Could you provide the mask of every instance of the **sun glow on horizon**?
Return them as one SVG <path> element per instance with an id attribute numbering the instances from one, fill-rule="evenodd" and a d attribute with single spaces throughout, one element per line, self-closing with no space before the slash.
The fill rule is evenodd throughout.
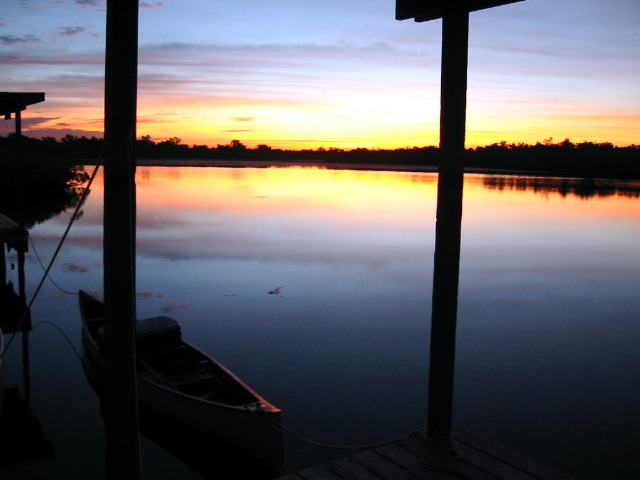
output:
<path id="1" fill-rule="evenodd" d="M 177 137 L 186 145 L 225 145 L 235 138 L 250 148 L 263 144 L 282 149 L 353 148 L 387 149 L 438 145 L 439 132 L 441 22 L 398 22 L 393 19 L 393 6 L 381 0 L 367 3 L 367 8 L 342 2 L 293 8 L 280 3 L 259 5 L 247 0 L 225 6 L 186 0 L 160 3 L 140 12 L 138 107 L 137 136 L 150 135 L 155 142 Z M 640 143 L 640 100 L 637 87 L 640 65 L 637 49 L 637 6 L 626 0 L 614 0 L 605 5 L 595 0 L 580 0 L 581 21 L 574 22 L 577 0 L 554 1 L 552 16 L 544 2 L 521 2 L 472 14 L 470 33 L 467 147 L 483 146 L 499 142 L 532 144 L 549 137 L 627 146 Z M 104 66 L 104 8 L 100 2 L 66 3 L 45 6 L 10 1 L 0 40 L 0 62 L 8 67 L 1 87 L 9 91 L 45 91 L 46 102 L 30 107 L 23 117 L 23 132 L 31 137 L 101 136 L 103 127 Z M 245 15 L 248 7 L 269 13 L 269 22 Z M 11 122 L 0 122 L 0 135 L 13 132 Z M 335 23 L 335 9 L 340 9 L 343 20 Z"/>
<path id="2" fill-rule="evenodd" d="M 189 146 L 202 145 L 213 148 L 237 138 L 250 149 L 262 144 L 287 150 L 317 149 L 334 147 L 347 150 L 356 148 L 387 149 L 437 146 L 439 142 L 439 123 L 437 106 L 426 112 L 401 109 L 395 113 L 389 108 L 376 114 L 373 107 L 368 115 L 357 110 L 349 111 L 349 105 L 312 105 L 305 108 L 288 105 L 249 103 L 234 105 L 226 104 L 220 105 L 200 103 L 185 104 L 177 102 L 147 105 L 141 103 L 138 110 L 137 136 L 150 135 L 152 141 L 158 142 L 176 137 L 181 139 L 181 143 Z M 610 143 L 622 147 L 640 144 L 638 129 L 640 113 L 627 112 L 612 108 L 593 114 L 573 115 L 569 112 L 549 113 L 525 117 L 515 115 L 504 118 L 489 117 L 471 106 L 468 111 L 466 142 L 467 149 L 501 142 L 534 144 L 550 137 L 558 139 L 568 138 L 576 142 Z M 33 105 L 23 116 L 23 134 L 36 138 L 51 136 L 59 139 L 68 134 L 76 136 L 102 137 L 103 113 L 101 105 L 70 109 L 68 118 L 61 110 L 54 109 L 59 102 L 47 95 L 48 104 Z M 13 132 L 13 122 L 0 122 L 0 135 Z"/>

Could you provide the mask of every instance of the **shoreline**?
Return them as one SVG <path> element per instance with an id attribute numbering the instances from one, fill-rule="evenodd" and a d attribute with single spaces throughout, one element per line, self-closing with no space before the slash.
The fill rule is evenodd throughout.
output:
<path id="1" fill-rule="evenodd" d="M 230 168 L 275 168 L 302 167 L 335 170 L 407 172 L 426 173 L 438 173 L 438 167 L 434 165 L 423 165 L 368 163 L 330 162 L 319 160 L 273 160 L 205 159 L 191 159 L 141 158 L 137 160 L 136 165 L 142 167 L 148 166 L 171 167 L 207 167 Z M 640 180 L 636 178 L 629 178 L 594 176 L 583 176 L 569 172 L 538 171 L 532 170 L 497 169 L 474 167 L 464 167 L 464 174 L 504 175 L 548 177 L 617 181 L 636 181 Z"/>

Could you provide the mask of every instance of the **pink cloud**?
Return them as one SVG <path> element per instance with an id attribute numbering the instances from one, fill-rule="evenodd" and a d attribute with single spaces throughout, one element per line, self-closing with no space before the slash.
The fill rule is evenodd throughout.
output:
<path id="1" fill-rule="evenodd" d="M 75 36 L 83 33 L 87 31 L 89 27 L 74 26 L 76 27 L 59 27 L 60 32 L 59 35 L 69 37 Z"/>
<path id="2" fill-rule="evenodd" d="M 140 2 L 139 5 L 140 8 L 147 9 L 161 8 L 165 6 L 166 5 L 162 2 L 158 2 L 154 4 L 146 2 Z"/>
<path id="3" fill-rule="evenodd" d="M 98 7 L 103 5 L 104 1 L 105 0 L 75 0 L 76 4 L 83 8 L 94 7 Z"/>

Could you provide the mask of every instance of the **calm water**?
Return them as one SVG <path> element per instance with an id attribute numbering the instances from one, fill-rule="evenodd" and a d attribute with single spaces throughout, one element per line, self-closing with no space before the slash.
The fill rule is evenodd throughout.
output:
<path id="1" fill-rule="evenodd" d="M 283 411 L 283 423 L 300 434 L 325 443 L 360 444 L 383 441 L 425 427 L 436 176 L 429 173 L 328 170 L 313 168 L 241 168 L 139 167 L 138 172 L 138 315 L 168 314 L 181 322 L 185 338 L 216 357 Z M 640 479 L 640 402 L 640 182 L 607 183 L 526 177 L 469 175 L 466 179 L 462 253 L 454 424 L 583 479 Z M 2 478 L 100 478 L 103 474 L 103 426 L 97 399 L 87 382 L 77 355 L 58 330 L 48 323 L 37 325 L 26 342 L 17 338 L 7 355 L 7 383 L 27 399 L 50 453 L 34 465 L 1 469 Z M 100 176 L 50 275 L 63 290 L 102 292 L 102 180 Z M 32 311 L 33 324 L 53 321 L 79 350 L 80 323 L 76 298 L 47 281 Z M 43 273 L 36 256 L 47 262 L 68 221 L 69 211 L 31 229 L 33 243 L 26 260 L 27 295 L 29 299 Z M 144 474 L 152 479 L 203 478 L 148 439 L 142 440 Z M 286 440 L 285 473 L 347 454 Z M 17 286 L 16 255 L 7 255 L 7 275 Z"/>

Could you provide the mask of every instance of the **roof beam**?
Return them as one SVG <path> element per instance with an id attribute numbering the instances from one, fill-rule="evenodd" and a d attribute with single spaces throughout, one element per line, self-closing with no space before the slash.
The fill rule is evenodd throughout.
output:
<path id="1" fill-rule="evenodd" d="M 417 22 L 422 22 L 442 18 L 446 12 L 457 11 L 465 11 L 470 12 L 523 1 L 525 0 L 396 0 L 396 20 L 403 20 L 412 18 Z"/>
<path id="2" fill-rule="evenodd" d="M 0 92 L 0 115 L 4 116 L 6 119 L 10 119 L 12 114 L 25 110 L 28 106 L 45 101 L 45 92 L 21 92 L 17 93 L 13 92 Z"/>

